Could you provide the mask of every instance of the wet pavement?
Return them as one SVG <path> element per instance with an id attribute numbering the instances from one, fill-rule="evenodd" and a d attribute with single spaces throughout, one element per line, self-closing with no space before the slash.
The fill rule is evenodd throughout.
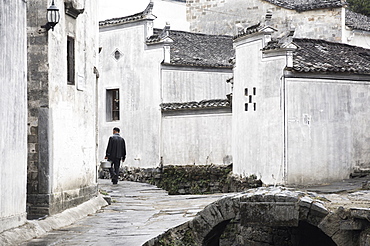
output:
<path id="1" fill-rule="evenodd" d="M 99 189 L 108 194 L 112 201 L 111 205 L 103 207 L 95 213 L 90 214 L 82 219 L 78 220 L 70 226 L 48 232 L 45 236 L 31 240 L 20 245 L 24 246 L 65 245 L 101 245 L 108 246 L 113 245 L 134 246 L 138 246 L 172 228 L 190 220 L 201 210 L 207 205 L 219 199 L 228 194 L 194 195 L 173 195 L 169 196 L 167 192 L 149 184 L 132 182 L 122 181 L 117 185 L 113 185 L 110 180 L 104 179 L 99 179 Z M 339 182 L 317 186 L 305 187 L 293 187 L 296 189 L 309 192 L 321 193 L 327 199 L 329 208 L 335 209 L 341 206 L 350 208 L 354 207 L 363 208 L 370 208 L 370 190 L 361 190 L 365 181 L 369 186 L 369 182 L 370 177 L 343 180 Z"/>
<path id="2" fill-rule="evenodd" d="M 201 210 L 207 205 L 221 198 L 225 194 L 199 195 L 173 195 L 169 196 L 167 192 L 154 186 L 148 184 L 122 181 L 117 185 L 112 185 L 109 179 L 99 179 L 99 188 L 108 193 L 112 200 L 111 205 L 104 207 L 96 213 L 92 214 L 78 221 L 71 225 L 58 230 L 51 231 L 44 236 L 21 244 L 22 246 L 67 245 L 100 245 L 108 246 L 112 245 L 133 246 L 138 246 L 166 231 L 171 228 L 190 220 Z"/>

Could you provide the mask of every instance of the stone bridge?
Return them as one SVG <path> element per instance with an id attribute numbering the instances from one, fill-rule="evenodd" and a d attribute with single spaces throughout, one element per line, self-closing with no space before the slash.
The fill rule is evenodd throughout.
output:
<path id="1" fill-rule="evenodd" d="M 229 195 L 209 205 L 192 220 L 174 228 L 159 236 L 145 243 L 144 246 L 170 245 L 199 245 L 206 246 L 229 245 L 254 245 L 258 246 L 279 245 L 319 246 L 323 245 L 328 246 L 332 245 L 347 246 L 370 246 L 370 194 L 367 190 L 343 195 L 334 194 L 321 196 L 314 193 L 298 191 L 282 187 L 265 187 L 249 190 L 244 193 Z"/>

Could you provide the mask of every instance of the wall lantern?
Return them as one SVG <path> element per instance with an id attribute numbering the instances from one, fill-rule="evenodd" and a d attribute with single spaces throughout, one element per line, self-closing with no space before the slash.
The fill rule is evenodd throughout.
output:
<path id="1" fill-rule="evenodd" d="M 60 19 L 60 15 L 59 10 L 56 6 L 55 7 L 54 0 L 52 0 L 52 4 L 51 5 L 47 10 L 47 20 L 48 22 L 44 25 L 40 27 L 47 29 L 45 30 L 47 31 L 51 29 L 54 30 L 54 26 L 58 23 Z"/>

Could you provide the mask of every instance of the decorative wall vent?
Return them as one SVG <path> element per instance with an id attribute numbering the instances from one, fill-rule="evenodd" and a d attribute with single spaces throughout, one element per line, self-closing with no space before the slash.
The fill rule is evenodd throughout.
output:
<path id="1" fill-rule="evenodd" d="M 112 54 L 113 57 L 118 61 L 123 55 L 117 48 Z"/>
<path id="2" fill-rule="evenodd" d="M 311 121 L 311 115 L 305 114 L 303 114 L 303 124 L 306 125 L 310 125 Z"/>
<path id="3" fill-rule="evenodd" d="M 245 101 L 246 101 L 245 104 L 244 109 L 245 107 L 245 111 L 256 111 L 257 107 L 255 99 L 256 93 L 256 87 L 254 87 L 251 89 L 246 88 L 244 89 Z"/>

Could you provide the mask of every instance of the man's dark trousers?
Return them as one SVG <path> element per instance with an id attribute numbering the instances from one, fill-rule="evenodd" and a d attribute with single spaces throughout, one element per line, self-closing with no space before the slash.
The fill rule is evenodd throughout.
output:
<path id="1" fill-rule="evenodd" d="M 112 167 L 110 169 L 110 173 L 112 180 L 113 184 L 117 184 L 118 183 L 118 179 L 120 164 L 120 160 L 122 159 L 119 159 L 115 158 L 111 160 L 112 162 Z"/>

